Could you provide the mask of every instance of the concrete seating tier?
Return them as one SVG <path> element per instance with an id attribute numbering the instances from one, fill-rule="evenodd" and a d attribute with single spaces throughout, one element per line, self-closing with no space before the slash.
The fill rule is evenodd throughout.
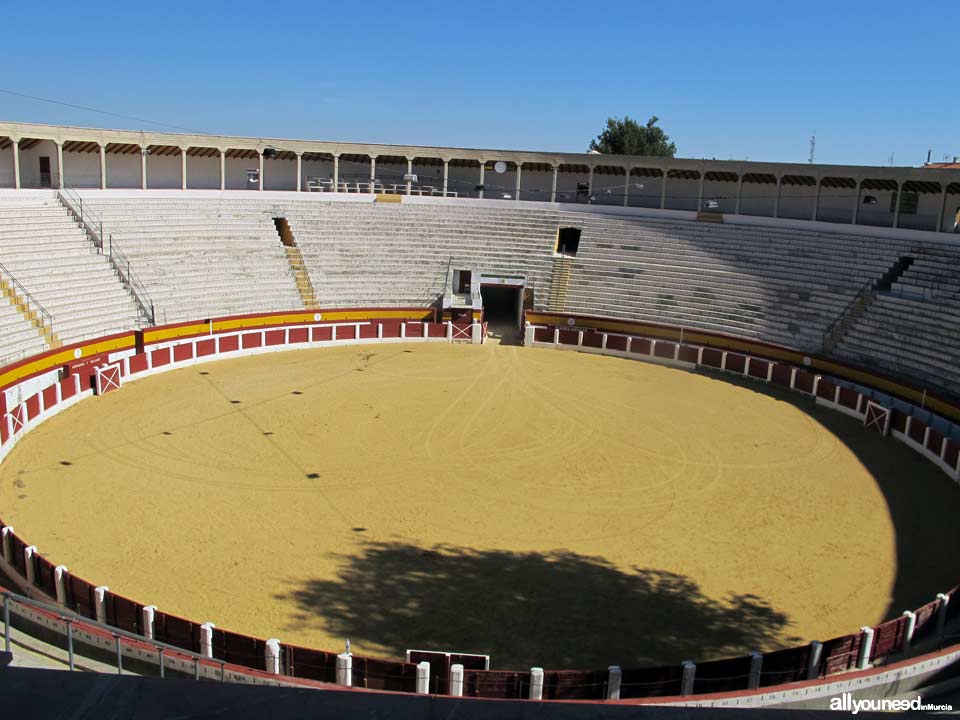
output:
<path id="1" fill-rule="evenodd" d="M 99 253 L 73 219 L 55 198 L 31 197 L 2 197 L 0 201 L 0 261 L 53 318 L 53 331 L 63 343 L 125 331 L 137 326 L 138 314 L 134 299 L 124 287 L 106 257 Z M 37 337 L 37 330 L 31 327 L 31 332 Z"/>

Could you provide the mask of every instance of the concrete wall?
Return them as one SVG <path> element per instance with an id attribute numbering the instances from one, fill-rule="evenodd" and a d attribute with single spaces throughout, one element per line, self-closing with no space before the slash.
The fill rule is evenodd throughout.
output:
<path id="1" fill-rule="evenodd" d="M 218 154 L 212 157 L 188 157 L 188 166 L 187 171 L 188 189 L 211 189 L 218 190 L 220 186 L 220 158 Z"/>
<path id="2" fill-rule="evenodd" d="M 173 189 L 181 187 L 181 154 L 169 156 L 147 155 L 147 187 L 157 189 Z"/>
<path id="3" fill-rule="evenodd" d="M 13 159 L 13 154 L 12 145 L 0 151 L 0 187 L 11 188 L 15 186 Z"/>
<path id="4" fill-rule="evenodd" d="M 475 165 L 460 167 L 449 166 L 449 173 L 448 184 L 449 190 L 457 192 L 459 197 L 468 197 L 473 198 L 480 197 L 474 188 L 480 182 L 480 169 L 479 162 Z"/>
<path id="5" fill-rule="evenodd" d="M 41 188 L 39 161 L 41 157 L 50 157 L 51 178 L 50 187 L 57 187 L 59 174 L 56 144 L 50 140 L 43 140 L 27 150 L 20 150 L 20 164 L 21 188 Z"/>
<path id="6" fill-rule="evenodd" d="M 107 188 L 141 188 L 141 154 L 124 155 L 107 153 L 106 162 Z"/>
<path id="7" fill-rule="evenodd" d="M 593 178 L 592 195 L 594 204 L 600 205 L 623 206 L 624 202 L 626 175 L 600 174 L 594 173 Z"/>
<path id="8" fill-rule="evenodd" d="M 698 211 L 699 179 L 684 179 L 683 178 L 666 178 L 667 186 L 665 209 Z"/>
<path id="9" fill-rule="evenodd" d="M 817 186 L 804 186 L 784 184 L 781 189 L 779 217 L 808 220 L 812 219 L 817 190 Z"/>
<path id="10" fill-rule="evenodd" d="M 703 194 L 704 201 L 709 200 L 716 200 L 719 205 L 719 211 L 725 213 L 733 213 L 736 209 L 736 201 L 738 190 L 738 182 L 722 181 L 706 179 L 704 183 Z"/>
<path id="11" fill-rule="evenodd" d="M 552 170 L 535 170 L 524 167 L 521 174 L 521 199 L 528 201 L 540 201 L 549 202 L 551 198 L 552 180 L 553 174 Z"/>
<path id="12" fill-rule="evenodd" d="M 778 187 L 776 183 L 770 184 L 744 182 L 742 183 L 740 213 L 744 215 L 770 217 L 774 216 L 777 192 Z"/>
<path id="13" fill-rule="evenodd" d="M 263 184 L 264 190 L 297 190 L 297 167 L 296 158 L 289 159 L 265 158 Z"/>
<path id="14" fill-rule="evenodd" d="M 63 155 L 64 161 L 64 181 L 69 186 L 79 188 L 100 188 L 100 152 L 70 152 L 64 151 Z"/>
<path id="15" fill-rule="evenodd" d="M 817 219 L 825 222 L 851 223 L 857 194 L 857 188 L 831 188 L 821 186 L 818 213 Z"/>
<path id="16" fill-rule="evenodd" d="M 494 170 L 488 167 L 485 173 L 484 184 L 485 188 L 484 193 L 484 198 L 509 200 L 515 199 L 516 193 L 516 169 L 514 165 L 508 163 L 505 173 L 498 173 Z"/>
<path id="17" fill-rule="evenodd" d="M 632 173 L 628 194 L 628 207 L 660 208 L 663 177 L 642 176 Z"/>

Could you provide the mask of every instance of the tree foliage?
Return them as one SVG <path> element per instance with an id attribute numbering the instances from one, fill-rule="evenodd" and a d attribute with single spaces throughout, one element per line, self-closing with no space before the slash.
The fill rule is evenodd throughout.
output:
<path id="1" fill-rule="evenodd" d="M 608 118 L 606 126 L 597 138 L 591 141 L 588 149 L 598 151 L 604 154 L 631 155 L 673 157 L 676 152 L 676 146 L 661 128 L 656 125 L 659 119 L 653 115 L 645 125 L 641 125 L 627 115 L 623 118 Z"/>

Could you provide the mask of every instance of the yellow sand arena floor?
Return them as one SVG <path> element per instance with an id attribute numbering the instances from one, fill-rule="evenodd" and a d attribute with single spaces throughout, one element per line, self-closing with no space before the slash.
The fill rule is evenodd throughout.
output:
<path id="1" fill-rule="evenodd" d="M 502 346 L 384 345 L 281 353 L 196 366 L 132 383 L 117 393 L 83 402 L 32 431 L 0 467 L 0 516 L 51 559 L 90 581 L 165 611 L 257 636 L 339 651 L 350 637 L 355 652 L 397 657 L 408 647 L 492 653 L 494 667 L 585 667 L 712 658 L 845 634 L 928 600 L 956 580 L 946 561 L 960 550 L 955 526 L 960 493 L 943 474 L 899 444 L 790 394 L 634 361 L 565 352 Z"/>

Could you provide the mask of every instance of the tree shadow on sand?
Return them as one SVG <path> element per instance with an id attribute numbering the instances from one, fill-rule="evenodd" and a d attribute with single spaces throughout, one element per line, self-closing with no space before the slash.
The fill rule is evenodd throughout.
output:
<path id="1" fill-rule="evenodd" d="M 757 596 L 732 594 L 720 601 L 704 596 L 696 583 L 684 576 L 660 570 L 636 568 L 625 573 L 603 559 L 567 552 L 521 553 L 498 550 L 482 551 L 444 545 L 426 549 L 406 543 L 368 543 L 357 556 L 344 556 L 337 580 L 309 579 L 276 598 L 295 601 L 298 610 L 289 629 L 321 627 L 327 632 L 363 644 L 376 644 L 399 657 L 407 648 L 489 653 L 496 668 L 522 668 L 537 665 L 553 668 L 627 666 L 677 663 L 687 658 L 703 660 L 743 654 L 792 642 L 796 639 L 782 636 L 790 620 Z"/>

